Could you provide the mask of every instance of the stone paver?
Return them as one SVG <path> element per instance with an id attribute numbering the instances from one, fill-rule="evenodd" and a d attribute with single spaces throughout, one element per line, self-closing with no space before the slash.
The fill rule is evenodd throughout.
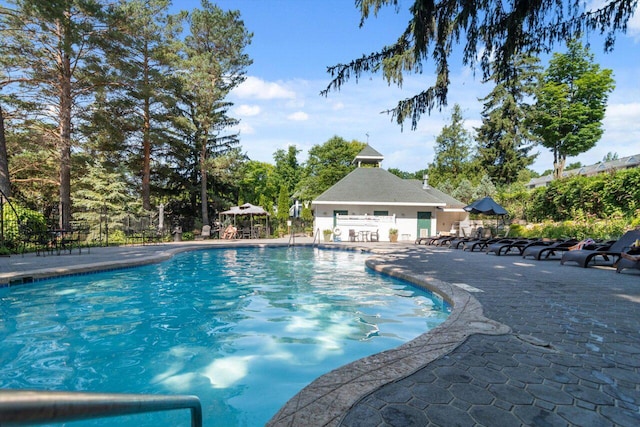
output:
<path id="1" fill-rule="evenodd" d="M 450 426 L 499 425 L 554 426 L 640 426 L 640 274 L 634 271 L 617 275 L 613 269 L 561 266 L 557 260 L 538 261 L 524 260 L 518 256 L 498 256 L 406 244 L 371 244 L 364 246 L 341 243 L 321 246 L 373 251 L 368 263 L 371 268 L 437 291 L 453 304 L 451 316 L 443 325 L 395 349 L 356 361 L 316 380 L 288 402 L 269 423 L 274 426 Z M 0 283 L 28 281 L 42 277 L 156 262 L 180 251 L 222 243 L 218 241 L 115 248 L 92 248 L 90 254 L 37 257 L 31 255 L 0 258 Z M 287 239 L 278 241 L 222 242 L 228 245 L 287 245 Z"/>

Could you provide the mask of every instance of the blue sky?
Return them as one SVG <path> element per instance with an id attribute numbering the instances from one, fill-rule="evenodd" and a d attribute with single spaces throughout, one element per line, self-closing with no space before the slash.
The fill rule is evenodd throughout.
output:
<path id="1" fill-rule="evenodd" d="M 453 63 L 448 109 L 423 116 L 415 132 L 407 125 L 403 129 L 392 121 L 390 116 L 381 112 L 395 106 L 396 101 L 418 93 L 432 83 L 433 75 L 431 65 L 427 65 L 423 74 L 406 76 L 403 87 L 389 86 L 379 74 L 367 75 L 359 81 L 351 80 L 338 91 L 324 97 L 319 94 L 329 84 L 330 76 L 326 71 L 327 66 L 349 61 L 377 50 L 384 45 L 392 43 L 405 27 L 409 17 L 407 10 L 413 1 L 401 0 L 398 14 L 393 7 L 384 8 L 377 17 L 370 17 L 360 29 L 360 15 L 352 0 L 221 0 L 213 2 L 223 9 L 239 10 L 248 30 L 255 34 L 247 51 L 254 62 L 249 68 L 247 81 L 230 95 L 230 100 L 235 104 L 230 113 L 241 121 L 239 128 L 242 148 L 251 159 L 273 163 L 273 153 L 292 144 L 302 150 L 298 159 L 305 162 L 308 149 L 335 136 L 367 142 L 385 156 L 383 168 L 396 168 L 411 172 L 425 168 L 433 161 L 435 138 L 449 121 L 453 104 L 461 104 L 467 129 L 472 130 L 480 125 L 481 99 L 492 89 L 487 85 L 482 85 L 478 76 L 458 62 Z M 640 11 L 625 34 L 619 34 L 614 53 L 604 54 L 598 37 L 590 37 L 591 48 L 600 67 L 613 69 L 616 88 L 609 98 L 603 138 L 593 149 L 567 162 L 597 163 L 610 151 L 621 157 L 640 153 Z M 540 156 L 532 168 L 539 172 L 552 168 L 552 154 L 543 147 L 537 147 Z M 188 10 L 199 6 L 199 0 L 174 1 L 174 8 Z"/>

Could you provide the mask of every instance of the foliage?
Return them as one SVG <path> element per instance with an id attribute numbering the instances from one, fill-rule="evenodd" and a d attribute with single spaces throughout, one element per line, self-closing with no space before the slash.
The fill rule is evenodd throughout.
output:
<path id="1" fill-rule="evenodd" d="M 59 156 L 58 162 L 59 176 L 59 199 L 62 206 L 62 221 L 65 226 L 69 224 L 71 217 L 71 180 L 72 128 L 78 110 L 73 107 L 84 102 L 101 82 L 92 77 L 100 75 L 100 65 L 103 58 L 102 40 L 109 37 L 109 26 L 105 23 L 108 12 L 102 3 L 89 0 L 71 0 L 51 2 L 32 0 L 14 2 L 15 9 L 0 7 L 0 67 L 8 73 L 0 82 L 0 88 L 13 85 L 13 92 L 23 100 L 33 102 L 42 121 L 56 124 L 54 132 Z"/>
<path id="2" fill-rule="evenodd" d="M 268 163 L 250 160 L 240 166 L 239 181 L 237 182 L 239 191 L 239 200 L 250 203 L 262 206 L 267 210 L 272 206 L 277 197 L 279 189 L 277 184 L 279 181 L 276 176 L 276 167 Z"/>
<path id="3" fill-rule="evenodd" d="M 519 172 L 532 164 L 537 155 L 530 155 L 533 145 L 537 142 L 535 138 L 528 130 L 525 123 L 529 106 L 526 101 L 533 94 L 539 69 L 538 58 L 516 55 L 514 67 L 515 73 L 512 79 L 501 81 L 497 73 L 493 75 L 490 80 L 496 84 L 491 92 L 483 99 L 482 124 L 477 130 L 477 135 L 476 139 L 478 143 L 477 153 L 480 165 L 498 185 L 507 185 L 517 181 Z"/>
<path id="4" fill-rule="evenodd" d="M 570 220 L 558 222 L 546 221 L 525 226 L 513 224 L 510 227 L 509 235 L 518 236 L 525 238 L 546 238 L 559 239 L 574 238 L 580 240 L 588 238 L 607 240 L 614 240 L 619 238 L 628 230 L 632 227 L 626 219 L 619 216 L 613 217 L 606 220 L 583 216 L 574 220 Z"/>
<path id="5" fill-rule="evenodd" d="M 99 236 L 103 216 L 108 215 L 111 229 L 121 228 L 125 226 L 127 214 L 136 216 L 141 213 L 141 206 L 135 196 L 128 191 L 128 185 L 121 170 L 110 171 L 101 163 L 96 161 L 89 164 L 86 172 L 78 181 L 73 194 L 77 210 L 74 215 L 74 219 L 87 223 L 90 228 L 92 237 Z"/>
<path id="6" fill-rule="evenodd" d="M 21 239 L 24 239 L 24 233 L 44 233 L 47 229 L 47 224 L 44 216 L 40 213 L 19 205 L 14 205 L 13 209 L 6 203 L 1 211 L 2 217 L 3 233 L 2 238 L 5 239 L 1 243 L 10 250 L 17 251 L 20 245 Z"/>
<path id="7" fill-rule="evenodd" d="M 117 36 L 106 40 L 106 60 L 109 66 L 103 71 L 108 81 L 108 92 L 101 90 L 97 93 L 93 107 L 88 112 L 86 125 L 82 130 L 94 147 L 122 157 L 122 163 L 126 163 L 142 179 L 137 184 L 141 194 L 143 208 L 151 210 L 151 165 L 168 140 L 170 110 L 174 102 L 171 92 L 176 86 L 176 70 L 171 64 L 173 57 L 170 53 L 175 48 L 178 32 L 182 30 L 182 17 L 173 17 L 168 14 L 171 1 L 167 0 L 129 0 L 118 4 L 109 24 L 117 29 Z"/>
<path id="8" fill-rule="evenodd" d="M 290 145 L 287 150 L 279 149 L 274 153 L 273 157 L 275 162 L 274 179 L 280 185 L 284 185 L 288 192 L 289 196 L 294 196 L 295 188 L 299 182 L 303 172 L 302 166 L 298 164 L 297 156 L 300 151 L 296 146 Z"/>
<path id="9" fill-rule="evenodd" d="M 506 2 L 499 0 L 454 2 L 414 0 L 409 7 L 411 17 L 406 28 L 399 36 L 396 42 L 377 51 L 345 64 L 340 64 L 327 68 L 333 78 L 323 93 L 338 89 L 352 78 L 357 80 L 368 72 L 381 72 L 388 83 L 402 86 L 404 73 L 429 73 L 423 65 L 432 61 L 435 67 L 434 80 L 427 89 L 409 98 L 402 100 L 390 111 L 400 125 L 409 119 L 414 130 L 422 114 L 427 113 L 446 105 L 450 78 L 450 63 L 461 54 L 462 64 L 474 68 L 479 65 L 485 78 L 494 72 L 500 75 L 500 80 L 506 80 L 512 77 L 514 72 L 512 65 L 514 55 L 524 52 L 532 53 L 550 51 L 555 44 L 591 31 L 606 35 L 605 49 L 612 49 L 617 31 L 626 31 L 628 22 L 637 7 L 637 0 L 623 0 L 611 1 L 596 9 L 588 10 L 585 2 L 535 1 Z M 356 1 L 361 13 L 361 25 L 372 15 L 376 15 L 382 7 L 393 5 L 397 8 L 402 4 L 397 0 L 360 0 Z M 455 48 L 462 40 L 465 44 L 459 53 Z"/>
<path id="10" fill-rule="evenodd" d="M 470 176 L 473 169 L 472 156 L 472 139 L 470 134 L 464 127 L 464 121 L 461 108 L 458 104 L 455 104 L 452 111 L 450 124 L 444 126 L 441 132 L 436 138 L 434 150 L 435 152 L 434 162 L 429 165 L 429 175 L 430 181 L 434 186 L 438 186 L 440 182 L 447 180 L 451 181 L 454 185 L 458 185 L 464 176 Z"/>
<path id="11" fill-rule="evenodd" d="M 278 207 L 277 214 L 278 225 L 281 227 L 285 226 L 287 221 L 289 218 L 289 209 L 290 201 L 288 193 L 286 188 L 283 184 L 280 188 L 277 207 Z"/>
<path id="12" fill-rule="evenodd" d="M 598 174 L 590 177 L 578 176 L 553 181 L 546 187 L 538 188 L 532 191 L 525 212 L 526 218 L 531 221 L 537 221 L 548 220 L 561 221 L 574 219 L 576 214 L 581 213 L 598 218 L 610 218 L 617 215 L 621 215 L 627 218 L 632 218 L 640 208 L 640 167 L 608 173 Z"/>
<path id="13" fill-rule="evenodd" d="M 308 159 L 304 168 L 303 176 L 296 189 L 300 200 L 312 200 L 325 191 L 353 170 L 356 169 L 352 162 L 355 157 L 367 144 L 354 140 L 349 143 L 344 139 L 335 135 L 323 144 L 319 145 L 315 145 L 308 151 Z"/>
<path id="14" fill-rule="evenodd" d="M 554 158 L 554 178 L 562 177 L 567 156 L 575 156 L 592 148 L 603 134 L 602 123 L 605 113 L 608 94 L 615 88 L 611 70 L 605 69 L 601 70 L 599 65 L 593 63 L 593 55 L 577 41 L 569 41 L 568 52 L 564 54 L 554 54 L 547 69 L 540 80 L 539 87 L 536 93 L 536 102 L 529 117 L 529 123 L 533 133 L 540 137 L 542 145 L 552 151 Z"/>
<path id="15" fill-rule="evenodd" d="M 473 185 L 468 179 L 464 178 L 459 183 L 455 190 L 450 194 L 455 198 L 466 204 L 470 203 L 475 199 L 476 189 Z"/>
<path id="16" fill-rule="evenodd" d="M 246 69 L 252 62 L 244 50 L 251 40 L 252 34 L 246 31 L 238 11 L 224 11 L 207 0 L 202 0 L 202 10 L 194 10 L 187 17 L 190 32 L 185 38 L 176 66 L 181 70 L 180 99 L 181 108 L 187 120 L 184 125 L 197 154 L 200 176 L 200 198 L 202 222 L 209 225 L 208 204 L 208 160 L 227 153 L 239 144 L 237 134 L 229 134 L 224 131 L 238 122 L 227 115 L 230 104 L 224 100 L 229 92 L 246 79 Z"/>
<path id="17" fill-rule="evenodd" d="M 402 171 L 396 168 L 389 168 L 387 171 L 397 176 L 402 179 L 412 179 L 423 180 L 424 175 L 428 175 L 428 169 L 424 169 L 414 172 L 410 172 Z"/>

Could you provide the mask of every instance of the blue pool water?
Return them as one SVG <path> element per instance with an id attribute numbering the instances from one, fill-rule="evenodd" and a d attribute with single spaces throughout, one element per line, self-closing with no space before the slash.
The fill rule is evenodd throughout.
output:
<path id="1" fill-rule="evenodd" d="M 297 248 L 199 250 L 181 254 L 166 262 L 137 268 L 48 280 L 0 290 L 0 388 L 197 395 L 203 404 L 204 426 L 262 426 L 287 400 L 318 376 L 356 359 L 401 345 L 445 321 L 449 308 L 442 300 L 407 284 L 366 270 L 364 263 L 366 255 L 353 252 Z M 189 425 L 189 411 L 172 411 L 70 423 L 65 425 L 173 426 Z"/>

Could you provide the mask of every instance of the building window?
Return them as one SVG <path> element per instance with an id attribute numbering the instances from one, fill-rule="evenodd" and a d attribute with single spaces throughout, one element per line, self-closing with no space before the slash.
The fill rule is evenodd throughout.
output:
<path id="1" fill-rule="evenodd" d="M 373 215 L 376 216 L 389 216 L 388 211 L 375 211 L 374 209 Z"/>

